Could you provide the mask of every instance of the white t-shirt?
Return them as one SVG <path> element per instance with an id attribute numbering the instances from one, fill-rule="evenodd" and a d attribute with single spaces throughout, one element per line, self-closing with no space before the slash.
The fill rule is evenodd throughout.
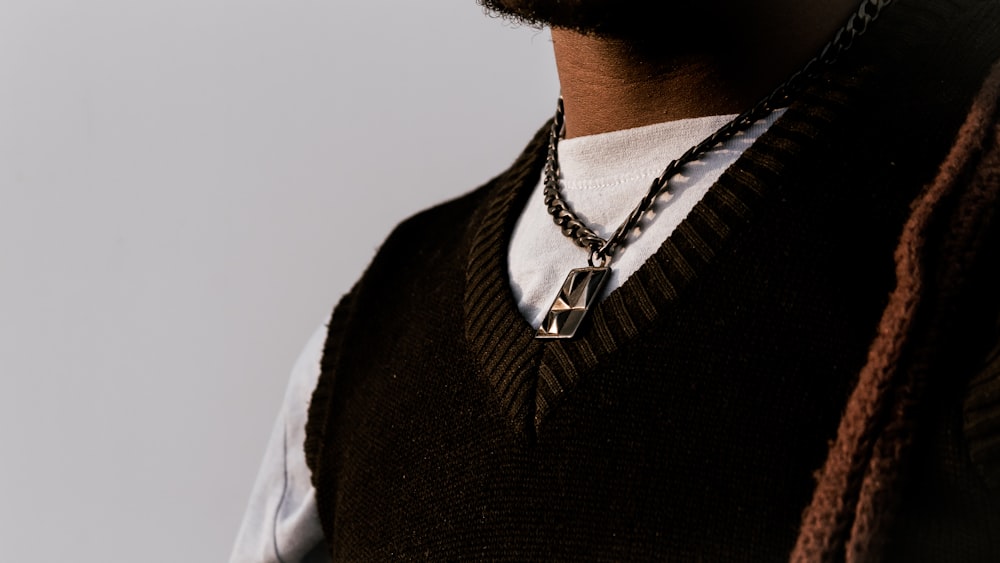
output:
<path id="1" fill-rule="evenodd" d="M 610 237 L 649 189 L 651 183 L 668 164 L 732 119 L 733 114 L 681 120 L 565 140 L 558 144 L 562 196 L 585 224 L 603 238 Z M 614 258 L 604 295 L 621 286 L 661 245 L 722 174 L 785 110 L 779 110 L 685 167 L 669 181 L 669 192 L 662 194 Z M 540 181 L 516 225 L 511 239 L 508 262 L 513 294 L 523 315 L 532 326 L 539 326 L 570 269 L 586 266 L 589 253 L 564 236 L 547 211 Z"/>
<path id="2" fill-rule="evenodd" d="M 326 330 L 325 322 L 308 341 L 293 369 L 281 409 L 268 443 L 231 556 L 230 563 L 314 563 L 328 561 L 311 481 L 303 450 L 309 400 L 318 380 Z M 558 144 L 563 196 L 587 226 L 606 239 L 623 221 L 667 164 L 734 117 L 726 115 L 682 120 L 564 140 Z M 534 326 L 538 326 L 570 269 L 586 266 L 588 254 L 563 235 L 545 210 L 541 178 L 513 231 L 508 260 L 512 292 L 523 315 Z M 604 295 L 618 287 L 656 251 L 716 180 L 783 112 L 777 111 L 702 157 L 670 180 L 671 192 L 663 195 L 639 226 L 639 236 L 631 235 L 625 247 L 616 253 Z"/>

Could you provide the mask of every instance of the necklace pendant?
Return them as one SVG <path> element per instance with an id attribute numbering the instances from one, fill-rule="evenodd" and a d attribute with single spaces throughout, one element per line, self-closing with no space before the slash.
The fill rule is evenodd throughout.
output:
<path id="1" fill-rule="evenodd" d="M 598 299 L 611 271 L 610 266 L 574 269 L 570 271 L 559 292 L 536 333 L 536 339 L 566 339 L 573 338 L 592 307 Z"/>

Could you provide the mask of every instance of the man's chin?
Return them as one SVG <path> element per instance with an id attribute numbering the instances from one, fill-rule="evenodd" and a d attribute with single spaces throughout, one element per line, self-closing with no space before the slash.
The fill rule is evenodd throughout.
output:
<path id="1" fill-rule="evenodd" d="M 693 22 L 707 2 L 683 2 L 636 0 L 477 0 L 488 12 L 508 20 L 533 27 L 552 27 L 574 30 L 582 33 L 643 42 L 675 39 L 684 30 L 698 27 L 694 25 L 681 25 L 678 21 Z"/>

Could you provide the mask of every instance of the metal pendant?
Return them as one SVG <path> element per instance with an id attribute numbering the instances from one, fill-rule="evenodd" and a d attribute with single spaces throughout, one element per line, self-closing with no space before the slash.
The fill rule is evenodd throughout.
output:
<path id="1" fill-rule="evenodd" d="M 536 339 L 572 339 L 592 306 L 598 299 L 611 271 L 610 267 L 589 267 L 571 270 L 536 334 Z"/>

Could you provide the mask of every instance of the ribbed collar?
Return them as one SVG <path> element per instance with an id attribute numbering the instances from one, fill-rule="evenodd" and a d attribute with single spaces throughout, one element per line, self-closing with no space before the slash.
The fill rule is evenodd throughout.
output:
<path id="1" fill-rule="evenodd" d="M 823 141 L 837 115 L 845 109 L 831 96 L 808 96 L 809 101 L 795 104 L 725 172 L 664 243 L 623 285 L 594 307 L 582 335 L 572 340 L 536 341 L 535 330 L 521 315 L 511 292 L 506 261 L 508 244 L 516 220 L 543 166 L 547 127 L 543 127 L 510 171 L 495 181 L 476 224 L 467 266 L 465 301 L 465 333 L 478 367 L 517 430 L 529 434 L 538 429 L 554 403 L 576 384 L 580 377 L 664 315 L 735 234 L 743 228 L 764 199 L 780 189 L 788 178 L 788 169 L 803 152 Z"/>
<path id="2" fill-rule="evenodd" d="M 547 413 L 587 373 L 670 311 L 694 280 L 704 274 L 714 259 L 770 200 L 787 185 L 800 183 L 805 162 L 820 163 L 825 147 L 844 131 L 846 117 L 879 93 L 879 83 L 873 83 L 887 59 L 901 55 L 907 37 L 913 42 L 921 37 L 912 31 L 926 21 L 933 23 L 931 9 L 907 17 L 903 33 L 886 33 L 876 46 L 854 50 L 840 63 L 809 82 L 783 116 L 726 171 L 652 257 L 620 287 L 594 308 L 582 335 L 573 340 L 539 341 L 534 339 L 535 329 L 523 319 L 511 294 L 506 259 L 512 229 L 543 167 L 548 124 L 541 129 L 512 167 L 488 186 L 488 193 L 477 215 L 473 218 L 464 303 L 466 337 L 480 375 L 491 388 L 516 430 L 529 438 L 541 427 Z M 891 20 L 900 10 L 894 7 L 882 20 Z M 853 59 L 866 60 L 862 66 Z"/>

